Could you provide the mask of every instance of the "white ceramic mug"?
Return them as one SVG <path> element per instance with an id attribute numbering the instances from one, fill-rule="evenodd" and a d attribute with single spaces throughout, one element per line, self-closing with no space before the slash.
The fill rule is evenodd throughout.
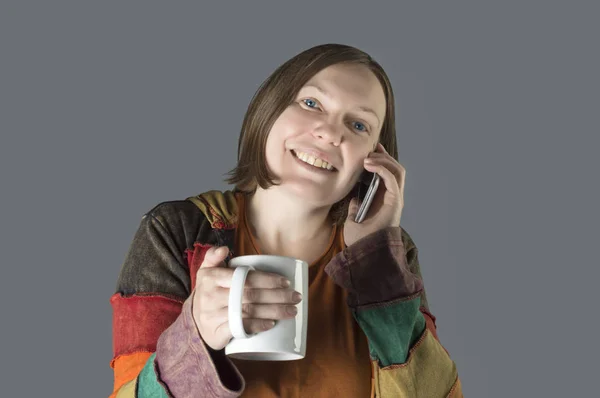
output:
<path id="1" fill-rule="evenodd" d="M 306 351 L 306 343 L 308 312 L 308 262 L 289 257 L 270 255 L 247 255 L 232 258 L 229 262 L 228 266 L 235 269 L 229 295 L 229 324 L 233 337 L 225 348 L 225 354 L 236 359 L 255 360 L 269 360 L 274 361 L 295 360 L 304 358 Z M 249 270 L 254 270 L 275 273 L 283 276 L 290 281 L 290 288 L 302 293 L 302 301 L 297 304 L 298 312 L 295 318 L 277 320 L 274 327 L 266 331 L 251 335 L 246 334 L 242 321 L 242 301 L 244 284 Z"/>

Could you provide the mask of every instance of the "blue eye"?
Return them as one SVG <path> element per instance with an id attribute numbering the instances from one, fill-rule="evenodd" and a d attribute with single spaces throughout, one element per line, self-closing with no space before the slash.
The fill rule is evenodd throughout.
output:
<path id="1" fill-rule="evenodd" d="M 365 125 L 359 122 L 355 122 L 354 124 L 355 128 L 359 129 L 358 130 L 362 131 L 366 131 L 366 126 L 363 126 Z M 356 127 L 357 125 L 360 126 L 362 126 L 362 128 L 360 127 Z"/>
<path id="2" fill-rule="evenodd" d="M 315 105 L 316 105 L 316 101 L 315 101 L 311 99 L 306 99 L 302 101 L 308 106 L 312 108 L 314 107 L 312 106 L 308 103 L 309 101 Z"/>

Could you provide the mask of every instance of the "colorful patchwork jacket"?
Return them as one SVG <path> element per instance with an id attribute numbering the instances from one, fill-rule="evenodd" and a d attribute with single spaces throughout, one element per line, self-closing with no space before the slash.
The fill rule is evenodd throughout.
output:
<path id="1" fill-rule="evenodd" d="M 110 364 L 115 374 L 112 397 L 238 397 L 244 392 L 245 379 L 222 351 L 213 350 L 203 342 L 194 322 L 191 309 L 196 275 L 206 252 L 213 245 L 228 246 L 231 252 L 227 261 L 234 255 L 234 236 L 237 223 L 237 204 L 233 191 L 211 191 L 179 201 L 162 202 L 145 214 L 131 244 L 118 278 L 116 292 L 110 300 L 113 310 L 113 358 Z M 411 397 L 463 397 L 455 364 L 439 341 L 436 331 L 435 317 L 430 313 L 422 280 L 416 246 L 407 232 L 399 227 L 381 230 L 363 238 L 336 255 L 325 268 L 326 273 L 340 286 L 348 291 L 348 305 L 368 340 L 373 370 L 373 396 L 386 398 Z"/>

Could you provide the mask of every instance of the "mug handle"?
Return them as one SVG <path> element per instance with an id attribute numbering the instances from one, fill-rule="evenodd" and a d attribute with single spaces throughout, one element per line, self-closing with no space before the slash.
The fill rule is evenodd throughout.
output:
<path id="1" fill-rule="evenodd" d="M 236 267 L 232 277 L 230 291 L 229 290 L 228 313 L 228 322 L 230 330 L 234 338 L 239 339 L 249 338 L 251 335 L 246 334 L 243 326 L 242 317 L 242 303 L 244 286 L 247 275 L 250 270 L 255 270 L 253 266 L 247 265 Z"/>

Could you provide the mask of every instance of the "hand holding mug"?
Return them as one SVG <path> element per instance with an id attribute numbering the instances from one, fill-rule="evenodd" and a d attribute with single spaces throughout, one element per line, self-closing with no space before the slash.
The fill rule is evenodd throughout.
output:
<path id="1" fill-rule="evenodd" d="M 208 249 L 203 262 L 196 275 L 196 286 L 193 293 L 193 315 L 201 336 L 208 346 L 215 350 L 222 350 L 233 337 L 229 326 L 228 305 L 229 295 L 234 269 L 226 267 L 224 262 L 229 250 L 225 247 L 215 248 Z M 296 305 L 301 301 L 299 293 L 290 288 L 288 279 L 278 274 L 256 270 L 249 272 L 245 281 L 242 299 L 242 321 L 246 333 L 251 334 L 262 332 L 273 328 L 277 320 L 295 318 L 297 311 Z"/>

